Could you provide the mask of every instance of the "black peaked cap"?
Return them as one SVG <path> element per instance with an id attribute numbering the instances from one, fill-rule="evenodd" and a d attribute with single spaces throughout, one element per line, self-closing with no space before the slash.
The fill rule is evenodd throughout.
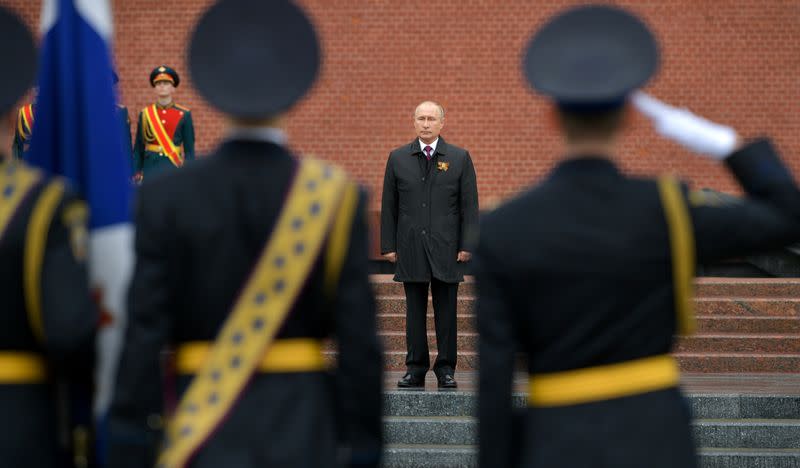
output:
<path id="1" fill-rule="evenodd" d="M 7 65 L 0 75 L 0 113 L 4 113 L 11 109 L 20 97 L 25 94 L 33 82 L 36 71 L 37 53 L 32 34 L 27 27 L 18 16 L 5 7 L 0 6 L 0 42 L 3 46 L 4 52 L 3 60 Z"/>
<path id="2" fill-rule="evenodd" d="M 563 107 L 581 109 L 612 107 L 623 102 L 628 94 L 646 83 L 657 69 L 659 56 L 656 40 L 645 24 L 633 14 L 617 7 L 589 5 L 570 9 L 554 17 L 538 30 L 529 43 L 523 64 L 525 76 L 535 90 L 552 98 Z"/>
<path id="3" fill-rule="evenodd" d="M 270 117 L 288 109 L 308 91 L 314 82 L 320 66 L 320 48 L 315 30 L 309 19 L 299 7 L 286 0 L 221 0 L 206 11 L 197 24 L 190 41 L 188 63 L 195 88 L 214 106 L 226 114 L 240 118 L 257 119 Z"/>

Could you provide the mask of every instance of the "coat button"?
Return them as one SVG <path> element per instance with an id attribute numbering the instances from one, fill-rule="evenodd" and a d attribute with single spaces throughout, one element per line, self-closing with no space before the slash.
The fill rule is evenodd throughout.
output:
<path id="1" fill-rule="evenodd" d="M 426 203 L 422 203 L 422 206 L 423 208 L 426 207 Z"/>
<path id="2" fill-rule="evenodd" d="M 424 182 L 426 180 L 425 177 L 422 177 L 422 181 Z"/>
<path id="3" fill-rule="evenodd" d="M 426 234 L 426 230 L 422 230 L 421 234 L 424 235 Z"/>

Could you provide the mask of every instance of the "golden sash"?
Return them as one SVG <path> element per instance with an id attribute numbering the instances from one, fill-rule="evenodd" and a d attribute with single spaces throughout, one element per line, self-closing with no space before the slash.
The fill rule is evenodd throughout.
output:
<path id="1" fill-rule="evenodd" d="M 34 117 L 32 105 L 31 103 L 20 108 L 18 122 L 18 132 L 24 140 L 28 140 L 31 136 L 34 122 Z"/>
<path id="2" fill-rule="evenodd" d="M 658 179 L 659 193 L 664 210 L 669 230 L 670 247 L 672 256 L 673 282 L 675 294 L 675 304 L 677 316 L 677 332 L 685 337 L 694 333 L 696 325 L 693 309 L 694 284 L 696 256 L 694 234 L 687 204 L 682 194 L 679 182 L 674 178 L 667 176 L 663 176 Z"/>
<path id="3" fill-rule="evenodd" d="M 336 218 L 353 211 L 348 205 L 358 202 L 356 187 L 348 182 L 343 172 L 316 161 L 306 159 L 302 162 L 275 228 L 242 292 L 208 353 L 203 359 L 203 364 L 183 396 L 167 428 L 163 447 L 158 466 L 166 468 L 182 468 L 221 422 L 238 398 L 253 374 L 262 364 L 264 358 L 302 288 L 319 255 L 327 235 Z"/>
<path id="4" fill-rule="evenodd" d="M 146 107 L 144 114 L 148 124 L 152 130 L 159 144 L 170 161 L 177 167 L 181 167 L 184 162 L 179 150 L 174 144 L 171 138 L 166 131 L 161 120 L 158 115 L 156 104 Z"/>

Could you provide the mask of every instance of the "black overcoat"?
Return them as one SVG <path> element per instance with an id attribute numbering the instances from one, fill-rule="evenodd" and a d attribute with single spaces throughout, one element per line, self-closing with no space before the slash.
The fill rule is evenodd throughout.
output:
<path id="1" fill-rule="evenodd" d="M 179 171 L 169 171 L 146 180 L 138 192 L 135 247 L 137 258 L 131 288 L 128 326 L 111 409 L 110 467 L 153 467 L 161 435 L 157 422 L 165 403 L 164 396 L 176 391 L 179 398 L 187 387 L 191 377 L 179 377 L 176 388 L 161 379 L 160 352 L 193 341 L 211 341 L 217 336 L 277 220 L 299 162 L 283 147 L 267 141 L 236 140 L 226 142 L 213 154 Z M 377 333 L 374 301 L 368 277 L 368 243 L 363 193 L 353 223 L 338 286 L 333 296 L 324 292 L 324 248 L 276 339 L 335 337 L 339 351 L 335 373 L 311 372 L 256 374 L 224 421 L 195 456 L 188 467 L 337 467 L 337 445 L 341 442 L 357 453 L 379 456 L 382 442 L 381 419 L 382 352 Z"/>
<path id="2" fill-rule="evenodd" d="M 463 281 L 463 271 L 457 260 L 458 251 L 469 251 L 477 237 L 478 199 L 475 170 L 468 150 L 447 143 L 440 137 L 433 157 L 428 164 L 417 139 L 392 151 L 387 161 L 381 207 L 381 253 L 396 252 L 398 256 L 394 280 L 402 282 L 428 282 L 433 277 L 444 282 L 454 283 Z"/>
<path id="3" fill-rule="evenodd" d="M 31 229 L 31 219 L 35 209 L 45 202 L 44 191 L 51 181 L 41 180 L 26 196 L 11 219 L 4 233 L 0 234 L 0 296 L 3 304 L 0 313 L 3 325 L 0 329 L 0 352 L 29 353 L 41 356 L 49 366 L 50 378 L 43 383 L 0 383 L 0 410 L 6 428 L 0 436 L 0 465 L 7 467 L 48 468 L 64 465 L 65 452 L 59 443 L 59 437 L 66 427 L 65 415 L 59 412 L 59 399 L 67 396 L 60 389 L 71 388 L 89 388 L 93 382 L 95 340 L 98 314 L 90 296 L 87 268 L 82 255 L 74 256 L 81 240 L 75 237 L 84 227 L 67 224 L 66 212 L 75 210 L 82 203 L 68 190 L 58 200 L 51 218 L 46 218 L 43 230 Z M 43 243 L 42 257 L 28 255 L 36 249 L 37 236 Z M 19 162 L 12 174 L 19 175 L 32 170 Z M 41 321 L 40 335 L 33 330 L 37 315 Z M 0 163 L 0 171 L 12 173 L 9 163 Z M 34 296 L 40 305 L 36 307 L 31 300 Z M 5 182 L 13 181 L 15 175 L 10 175 Z"/>

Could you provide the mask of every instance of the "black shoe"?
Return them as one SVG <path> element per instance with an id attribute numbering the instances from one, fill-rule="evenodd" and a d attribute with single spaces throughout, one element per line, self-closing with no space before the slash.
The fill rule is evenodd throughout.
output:
<path id="1" fill-rule="evenodd" d="M 400 388 L 423 388 L 425 384 L 424 377 L 414 377 L 411 373 L 407 373 L 398 381 L 397 386 Z"/>
<path id="2" fill-rule="evenodd" d="M 457 388 L 457 383 L 452 375 L 446 374 L 438 379 L 438 388 Z"/>

